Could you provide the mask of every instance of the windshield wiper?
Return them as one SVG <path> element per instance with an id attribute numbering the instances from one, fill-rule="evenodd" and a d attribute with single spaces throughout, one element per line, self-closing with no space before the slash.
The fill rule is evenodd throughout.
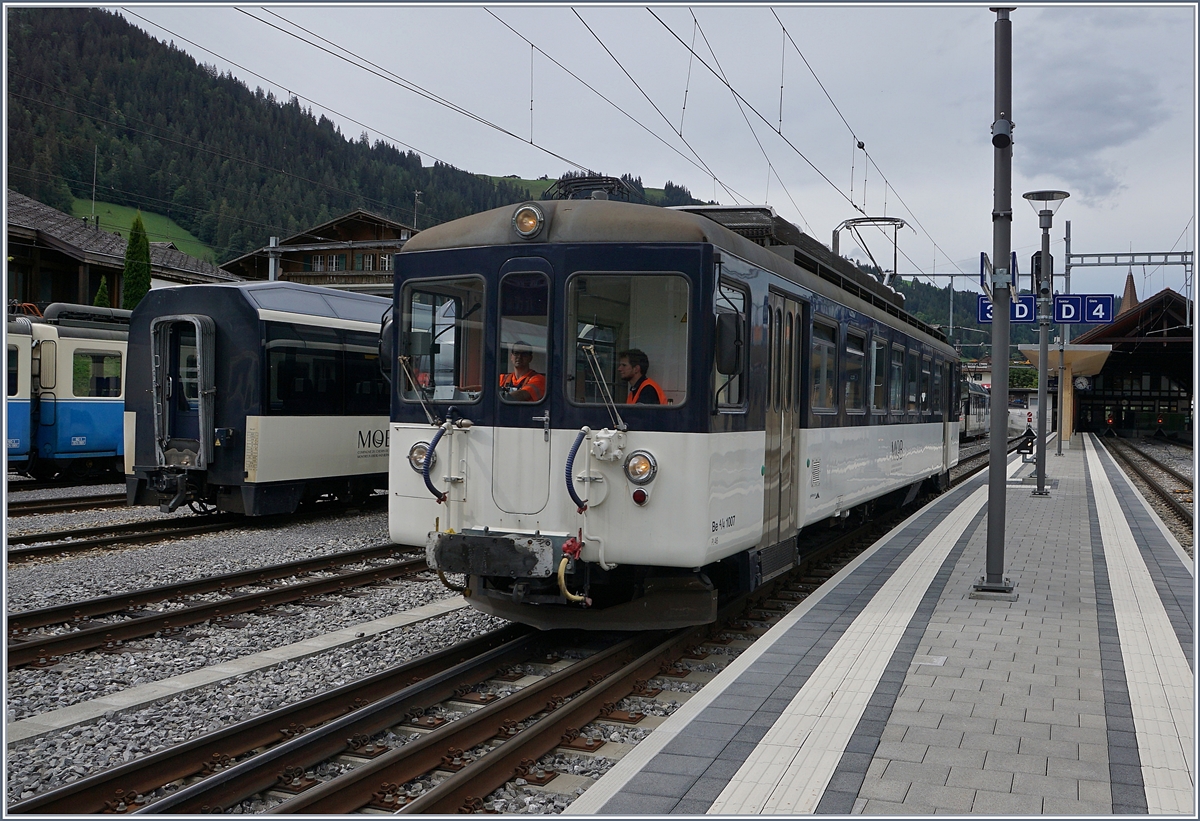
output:
<path id="1" fill-rule="evenodd" d="M 593 345 L 587 344 L 580 346 L 591 369 L 594 377 L 601 390 L 602 397 L 613 421 L 615 430 L 626 431 L 627 427 L 621 418 L 606 382 L 601 373 L 600 365 Z"/>

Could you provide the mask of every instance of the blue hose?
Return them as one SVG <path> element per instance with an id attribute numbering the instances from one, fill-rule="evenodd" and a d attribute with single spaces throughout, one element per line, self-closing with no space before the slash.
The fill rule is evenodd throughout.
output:
<path id="1" fill-rule="evenodd" d="M 435 450 L 439 441 L 445 432 L 445 427 L 439 427 L 428 447 L 422 466 L 422 475 L 426 487 L 434 496 L 440 504 L 447 500 L 447 494 L 438 490 L 431 482 L 429 474 Z"/>
<path id="2" fill-rule="evenodd" d="M 571 498 L 577 505 L 577 512 L 581 514 L 585 512 L 588 504 L 579 497 L 574 489 L 572 477 L 574 460 L 580 446 L 583 441 L 586 437 L 586 431 L 581 430 L 578 434 L 576 439 L 570 451 L 568 458 L 566 462 L 565 473 L 566 484 L 568 492 Z"/>

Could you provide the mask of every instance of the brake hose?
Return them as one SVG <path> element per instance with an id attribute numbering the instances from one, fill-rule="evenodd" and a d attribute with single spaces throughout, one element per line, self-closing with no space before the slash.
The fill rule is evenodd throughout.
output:
<path id="1" fill-rule="evenodd" d="M 426 487 L 434 496 L 439 504 L 443 503 L 447 500 L 448 496 L 445 492 L 441 492 L 432 484 L 429 474 L 432 462 L 436 448 L 440 440 L 446 431 L 446 427 L 452 423 L 448 422 L 439 427 L 428 447 L 422 466 L 422 476 Z"/>
<path id="2" fill-rule="evenodd" d="M 570 451 L 565 468 L 565 477 L 567 489 L 570 496 L 577 506 L 577 512 L 581 514 L 587 510 L 588 504 L 580 498 L 574 488 L 572 476 L 573 470 L 573 464 L 579 448 L 589 432 L 590 428 L 584 427 L 579 432 Z"/>

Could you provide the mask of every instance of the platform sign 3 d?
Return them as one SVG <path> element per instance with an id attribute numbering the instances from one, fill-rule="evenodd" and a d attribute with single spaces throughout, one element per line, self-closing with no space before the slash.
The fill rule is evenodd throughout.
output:
<path id="1" fill-rule="evenodd" d="M 1058 324 L 1086 323 L 1091 324 L 1104 324 L 1112 322 L 1114 317 L 1114 295 L 1068 295 L 1058 294 L 1053 297 L 1053 321 Z"/>
<path id="2" fill-rule="evenodd" d="M 1034 295 L 1024 294 L 1013 299 L 1010 303 L 1010 321 L 1014 323 L 1033 323 L 1036 319 L 1036 299 Z M 993 322 L 993 305 L 986 295 L 980 294 L 978 298 L 977 311 L 977 321 L 982 324 L 987 324 Z"/>

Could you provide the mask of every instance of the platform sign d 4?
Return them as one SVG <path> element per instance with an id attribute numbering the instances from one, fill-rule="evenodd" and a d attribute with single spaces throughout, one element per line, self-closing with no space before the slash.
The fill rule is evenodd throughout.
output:
<path id="1" fill-rule="evenodd" d="M 1014 323 L 1033 323 L 1036 319 L 1036 299 L 1034 295 L 1023 294 L 1010 301 L 1010 321 Z M 977 309 L 977 321 L 981 324 L 990 324 L 993 320 L 993 305 L 986 295 L 980 294 L 978 298 Z"/>
<path id="2" fill-rule="evenodd" d="M 1112 322 L 1114 315 L 1113 307 L 1114 303 L 1114 295 L 1068 295 L 1058 294 L 1053 297 L 1053 321 L 1058 324 L 1086 323 L 1091 324 L 1104 324 Z"/>

